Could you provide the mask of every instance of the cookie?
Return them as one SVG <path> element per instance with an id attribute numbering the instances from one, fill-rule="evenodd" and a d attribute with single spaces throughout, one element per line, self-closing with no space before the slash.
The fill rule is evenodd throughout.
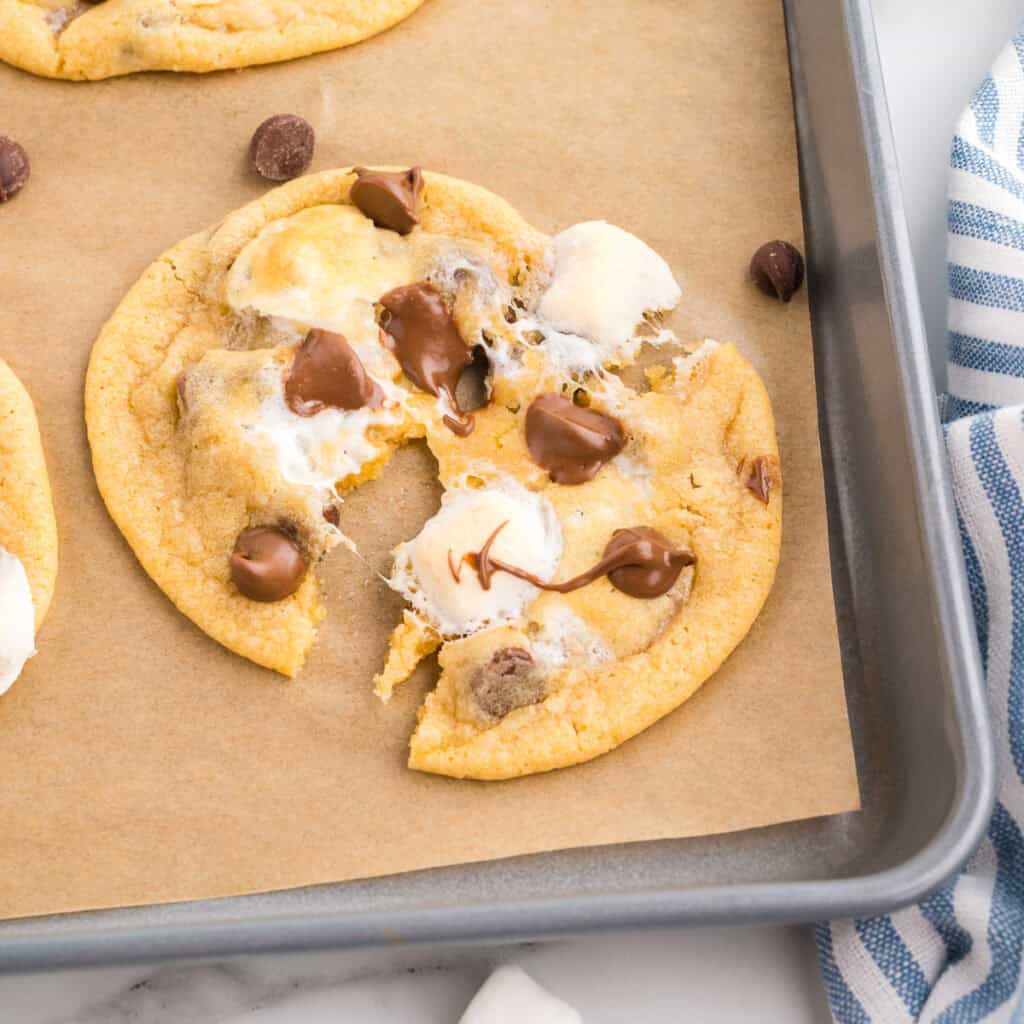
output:
<path id="1" fill-rule="evenodd" d="M 30 397 L 7 364 L 0 358 L 0 694 L 8 689 L 18 676 L 25 661 L 34 652 L 34 634 L 42 624 L 50 605 L 56 581 L 58 541 L 50 488 L 36 416 Z"/>
<path id="2" fill-rule="evenodd" d="M 38 75 L 75 80 L 94 80 L 149 70 L 205 72 L 281 61 L 355 44 L 398 23 L 418 8 L 422 0 L 230 0 L 0 0 L 0 59 Z"/>
<path id="3" fill-rule="evenodd" d="M 659 320 L 681 295 L 668 265 L 635 236 L 602 221 L 575 225 L 552 239 L 531 228 L 506 202 L 474 185 L 418 170 L 358 168 L 313 175 L 281 187 L 169 251 L 138 282 L 100 334 L 89 365 L 86 412 L 96 477 L 108 508 L 148 573 L 186 615 L 231 650 L 291 677 L 299 671 L 323 616 L 315 565 L 339 544 L 352 545 L 338 530 L 337 506 L 347 492 L 380 472 L 398 446 L 425 437 L 445 490 L 442 506 L 417 535 L 397 547 L 388 584 L 409 602 L 374 688 L 385 701 L 425 656 L 440 647 L 441 676 L 411 741 L 410 766 L 446 775 L 494 780 L 567 766 L 610 750 L 683 702 L 710 676 L 748 631 L 772 586 L 781 540 L 781 478 L 770 402 L 754 370 L 730 344 L 679 345 Z M 644 345 L 670 355 L 641 388 L 628 386 L 617 372 L 633 363 Z"/>

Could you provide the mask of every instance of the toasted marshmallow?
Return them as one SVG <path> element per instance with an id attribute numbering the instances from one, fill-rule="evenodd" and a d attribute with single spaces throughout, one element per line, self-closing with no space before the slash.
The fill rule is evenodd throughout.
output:
<path id="1" fill-rule="evenodd" d="M 672 309 L 678 302 L 681 292 L 666 261 L 636 236 L 603 221 L 591 221 L 572 226 L 554 238 L 554 264 L 552 278 L 538 305 L 537 316 L 561 333 L 586 338 L 598 348 L 600 362 L 613 362 L 630 357 L 640 345 L 635 333 L 646 312 Z"/>
<path id="2" fill-rule="evenodd" d="M 19 676 L 26 661 L 35 653 L 34 634 L 34 608 L 28 579 L 23 564 L 19 559 L 0 545 L 0 695 L 10 688 Z"/>
<path id="3" fill-rule="evenodd" d="M 459 1024 L 566 1024 L 582 1024 L 582 1017 L 577 1011 L 548 992 L 534 981 L 519 966 L 507 965 L 496 970 L 477 993 L 460 1019 Z"/>
<path id="4" fill-rule="evenodd" d="M 459 486 L 446 492 L 440 511 L 426 523 L 417 537 L 397 547 L 390 585 L 404 596 L 444 636 L 460 636 L 519 617 L 540 591 L 534 585 L 505 572 L 494 573 L 488 590 L 484 590 L 473 567 L 462 562 L 465 555 L 477 553 L 500 526 L 490 550 L 492 556 L 547 580 L 556 571 L 562 552 L 561 531 L 548 499 L 528 491 L 512 480 L 500 480 L 479 491 Z"/>
<path id="5" fill-rule="evenodd" d="M 239 314 L 252 310 L 262 315 L 294 322 L 305 328 L 317 327 L 341 333 L 356 347 L 376 342 L 378 331 L 373 306 L 383 293 L 421 277 L 425 259 L 418 246 L 392 232 L 379 230 L 353 206 L 323 204 L 271 223 L 242 250 L 228 274 L 226 286 L 227 303 Z M 377 372 L 368 350 L 358 351 L 371 372 Z"/>

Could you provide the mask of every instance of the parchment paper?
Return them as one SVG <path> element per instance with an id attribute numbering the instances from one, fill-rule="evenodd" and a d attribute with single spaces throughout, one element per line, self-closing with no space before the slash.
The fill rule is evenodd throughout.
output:
<path id="1" fill-rule="evenodd" d="M 206 76 L 146 75 L 91 85 L 43 81 L 0 66 L 0 130 L 20 139 L 32 156 L 32 180 L 20 197 L 0 208 L 0 351 L 24 380 L 37 403 L 55 492 L 62 548 L 58 591 L 35 658 L 0 705 L 0 917 L 244 893 L 577 846 L 729 831 L 856 808 L 858 795 L 840 672 L 829 567 L 806 292 L 786 307 L 762 297 L 745 278 L 750 253 L 770 237 L 802 242 L 790 95 L 780 0 L 431 0 L 410 21 L 364 45 L 284 65 Z M 433 677 L 427 669 L 385 709 L 369 689 L 401 602 L 340 548 L 323 574 L 331 613 L 304 674 L 291 684 L 226 652 L 181 616 L 147 578 L 106 513 L 92 478 L 82 412 L 83 376 L 93 338 L 132 282 L 165 248 L 258 195 L 265 187 L 243 163 L 251 132 L 264 117 L 284 110 L 307 116 L 319 131 L 315 169 L 350 163 L 420 164 L 491 187 L 547 232 L 583 219 L 606 218 L 642 236 L 671 262 L 686 296 L 673 324 L 682 336 L 735 341 L 763 374 L 777 411 L 786 486 L 784 553 L 776 589 L 748 638 L 713 680 L 683 708 L 611 754 L 581 767 L 504 784 L 459 782 L 409 772 L 403 762 L 416 708 Z M 383 479 L 350 498 L 342 524 L 377 566 L 435 510 L 439 492 L 424 450 L 403 451 Z"/>

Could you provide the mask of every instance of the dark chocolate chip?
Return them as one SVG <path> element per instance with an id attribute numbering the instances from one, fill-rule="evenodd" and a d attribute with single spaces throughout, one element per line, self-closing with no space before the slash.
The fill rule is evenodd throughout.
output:
<path id="1" fill-rule="evenodd" d="M 754 282 L 761 291 L 787 304 L 803 282 L 805 270 L 802 254 L 791 244 L 780 239 L 763 244 L 755 253 L 750 263 L 750 273 Z"/>
<path id="2" fill-rule="evenodd" d="M 311 164 L 315 146 L 315 134 L 311 125 L 303 118 L 290 114 L 279 114 L 266 119 L 257 129 L 252 138 L 249 153 L 251 164 L 262 177 L 275 181 L 289 180 L 305 172 Z"/>
<path id="3" fill-rule="evenodd" d="M 328 505 L 323 508 L 322 514 L 325 521 L 336 528 L 340 525 L 340 511 L 336 505 Z"/>
<path id="4" fill-rule="evenodd" d="M 379 406 L 383 397 L 381 389 L 367 372 L 358 356 L 341 334 L 319 329 L 310 330 L 296 354 L 285 385 L 286 398 L 291 409 L 299 415 L 314 415 L 327 407 L 349 410 Z"/>
<path id="5" fill-rule="evenodd" d="M 24 187 L 30 176 L 30 162 L 27 154 L 23 147 L 12 139 L 0 134 L 0 202 L 5 202 L 11 199 Z"/>
<path id="6" fill-rule="evenodd" d="M 497 650 L 488 662 L 477 670 L 470 683 L 470 689 L 479 708 L 490 719 L 504 718 L 513 709 L 537 703 L 545 697 L 544 680 L 528 650 L 518 647 L 509 647 Z"/>
<path id="7" fill-rule="evenodd" d="M 353 169 L 357 179 L 350 189 L 350 197 L 355 206 L 379 227 L 393 230 L 402 235 L 407 235 L 419 223 L 418 200 L 423 183 L 421 168 L 417 166 L 403 172 L 387 172 L 358 167 Z"/>
<path id="8" fill-rule="evenodd" d="M 237 540 L 231 559 L 231 577 L 238 590 L 246 597 L 259 602 L 276 602 L 294 593 L 300 585 L 307 570 L 307 564 L 295 540 L 281 529 L 270 527 L 252 527 L 242 531 Z"/>
<path id="9" fill-rule="evenodd" d="M 582 407 L 558 394 L 548 393 L 534 399 L 527 411 L 525 425 L 527 446 L 534 461 L 548 472 L 554 482 L 566 485 L 580 484 L 592 479 L 604 464 L 621 452 L 625 444 L 625 434 L 618 420 L 594 410 Z"/>

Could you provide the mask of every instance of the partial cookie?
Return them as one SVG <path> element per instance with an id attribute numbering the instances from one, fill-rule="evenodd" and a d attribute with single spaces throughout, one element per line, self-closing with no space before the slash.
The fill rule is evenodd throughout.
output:
<path id="1" fill-rule="evenodd" d="M 281 61 L 355 44 L 398 23 L 418 8 L 422 0 L 162 0 L 0 0 L 0 59 L 36 74 L 54 78 L 95 80 L 146 70 L 205 72 Z"/>
<path id="2" fill-rule="evenodd" d="M 731 345 L 708 345 L 690 362 L 682 361 L 650 392 L 628 398 L 618 414 L 630 431 L 633 464 L 609 465 L 593 481 L 571 488 L 548 484 L 543 490 L 563 524 L 571 524 L 571 549 L 561 561 L 557 579 L 569 578 L 596 563 L 611 531 L 638 521 L 652 523 L 695 557 L 694 566 L 683 573 L 675 589 L 656 599 L 638 600 L 602 578 L 569 595 L 546 594 L 534 601 L 512 631 L 480 631 L 447 644 L 440 655 L 442 674 L 435 691 L 427 697 L 411 745 L 411 767 L 461 778 L 502 779 L 575 764 L 613 749 L 687 700 L 719 667 L 752 626 L 773 584 L 781 540 L 781 477 L 769 398 L 754 370 Z M 518 668 L 501 699 L 502 679 L 494 679 L 495 656 L 519 651 Z M 755 486 L 760 466 L 767 484 L 761 494 Z"/>
<path id="3" fill-rule="evenodd" d="M 485 251 L 506 278 L 528 274 L 530 260 L 542 261 L 544 239 L 501 200 L 484 190 L 437 175 L 428 175 L 422 198 L 422 231 L 409 240 L 376 226 L 348 201 L 355 175 L 341 170 L 298 179 L 228 216 L 215 231 L 194 236 L 174 247 L 147 270 L 103 329 L 92 353 L 86 387 L 86 414 L 96 478 L 108 508 L 144 567 L 182 612 L 229 649 L 289 676 L 300 670 L 323 614 L 313 571 L 286 599 L 266 604 L 245 597 L 232 582 L 230 559 L 240 533 L 251 526 L 283 526 L 294 533 L 310 566 L 342 539 L 330 520 L 337 496 L 379 473 L 401 440 L 424 433 L 424 418 L 439 424 L 449 408 L 428 394 L 409 394 L 396 359 L 379 343 L 374 304 L 390 288 L 418 279 L 450 235 L 462 240 L 444 265 L 449 276 Z M 385 393 L 380 404 L 347 414 L 333 407 L 309 416 L 316 404 L 285 393 L 284 382 L 309 327 L 345 335 Z M 320 283 L 308 288 L 307 274 Z"/>
<path id="4" fill-rule="evenodd" d="M 410 766 L 448 775 L 498 779 L 569 765 L 610 750 L 684 701 L 712 674 L 748 631 L 772 586 L 781 540 L 781 478 L 770 402 L 756 373 L 730 344 L 679 345 L 658 317 L 681 296 L 668 264 L 636 237 L 603 221 L 577 224 L 551 239 L 532 229 L 504 201 L 473 185 L 420 171 L 362 168 L 313 176 L 278 189 L 165 254 L 132 290 L 96 342 L 87 380 L 86 411 L 97 480 L 112 515 L 155 581 L 208 634 L 238 653 L 291 676 L 299 671 L 323 613 L 317 594 L 315 564 L 341 542 L 336 507 L 348 491 L 378 474 L 400 444 L 423 436 L 436 459 L 445 500 L 418 535 L 397 547 L 389 584 L 409 601 L 375 688 L 385 701 L 425 655 L 440 647 L 441 680 L 424 706 L 411 746 Z M 632 364 L 642 348 L 674 344 L 683 354 L 649 374 L 649 388 L 630 388 L 615 371 Z"/>
<path id="5" fill-rule="evenodd" d="M 25 660 L 34 652 L 34 634 L 42 624 L 50 604 L 56 582 L 58 541 L 50 487 L 35 412 L 30 398 L 7 364 L 0 358 L 0 694 L 16 680 Z"/>

